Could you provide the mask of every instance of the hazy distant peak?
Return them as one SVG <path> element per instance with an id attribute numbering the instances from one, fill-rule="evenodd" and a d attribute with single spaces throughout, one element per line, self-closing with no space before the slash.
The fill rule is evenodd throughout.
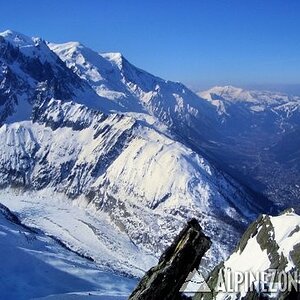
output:
<path id="1" fill-rule="evenodd" d="M 229 85 L 225 86 L 216 86 L 206 91 L 202 92 L 199 93 L 200 96 L 206 99 L 211 100 L 215 100 L 214 97 L 216 95 L 224 99 L 224 100 L 237 101 L 235 100 L 244 101 L 252 101 L 254 100 L 252 96 L 250 91 L 245 90 L 241 88 L 236 87 Z"/>

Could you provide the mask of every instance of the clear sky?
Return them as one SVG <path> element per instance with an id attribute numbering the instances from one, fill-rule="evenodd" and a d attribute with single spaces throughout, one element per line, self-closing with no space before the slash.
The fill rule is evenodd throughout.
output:
<path id="1" fill-rule="evenodd" d="M 183 82 L 190 86 L 200 88 L 218 84 L 230 84 L 240 86 L 264 85 L 281 86 L 289 85 L 300 86 L 300 0 L 145 0 L 0 0 L 0 30 L 12 29 L 31 36 L 40 36 L 47 40 L 56 42 L 79 41 L 97 51 L 121 51 L 127 59 L 139 67 L 164 78 Z"/>

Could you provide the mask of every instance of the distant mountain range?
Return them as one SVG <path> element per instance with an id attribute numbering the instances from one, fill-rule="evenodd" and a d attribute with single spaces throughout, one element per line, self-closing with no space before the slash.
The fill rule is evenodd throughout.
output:
<path id="1" fill-rule="evenodd" d="M 222 124 L 220 128 L 224 136 L 213 145 L 207 149 L 222 165 L 230 174 L 257 192 L 264 194 L 276 205 L 281 209 L 292 206 L 299 212 L 299 204 L 300 188 L 299 184 L 300 160 L 300 97 L 279 93 L 256 91 L 249 91 L 228 86 L 224 87 L 216 87 L 198 94 L 208 100 L 216 109 Z"/>

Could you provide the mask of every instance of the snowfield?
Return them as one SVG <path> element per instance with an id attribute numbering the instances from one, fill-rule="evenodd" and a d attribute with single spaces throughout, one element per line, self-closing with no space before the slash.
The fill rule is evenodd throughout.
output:
<path id="1" fill-rule="evenodd" d="M 33 231 L 16 223 L 14 218 L 1 204 L 0 209 L 0 253 L 1 258 L 0 279 L 0 283 L 1 299 L 13 300 L 44 299 L 119 299 L 117 300 L 125 299 L 136 284 L 136 280 L 124 277 L 107 271 L 102 267 L 61 246 L 61 244 L 39 230 Z"/>
<path id="2" fill-rule="evenodd" d="M 141 251 L 129 238 L 126 234 L 113 225 L 107 215 L 98 211 L 86 210 L 79 207 L 85 204 L 81 204 L 79 199 L 74 203 L 61 194 L 51 192 L 46 190 L 39 193 L 34 193 L 8 189 L 0 192 L 1 203 L 17 214 L 24 224 L 34 228 L 40 229 L 48 235 L 54 237 L 70 249 L 86 258 L 94 260 L 96 264 L 106 270 L 121 274 L 132 274 L 136 276 L 141 276 L 151 267 L 155 264 L 157 260 L 154 256 Z"/>

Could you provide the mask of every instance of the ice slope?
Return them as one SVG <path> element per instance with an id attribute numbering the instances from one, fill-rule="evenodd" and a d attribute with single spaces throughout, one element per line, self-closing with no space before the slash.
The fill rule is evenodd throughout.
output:
<path id="1" fill-rule="evenodd" d="M 39 230 L 35 231 L 20 224 L 18 219 L 4 206 L 0 203 L 0 248 L 1 262 L 0 275 L 1 279 L 0 284 L 0 295 L 1 299 L 14 299 L 23 300 L 34 299 L 82 299 L 125 299 L 135 285 L 135 280 L 124 277 L 108 272 L 104 269 L 64 247 L 53 239 Z"/>

